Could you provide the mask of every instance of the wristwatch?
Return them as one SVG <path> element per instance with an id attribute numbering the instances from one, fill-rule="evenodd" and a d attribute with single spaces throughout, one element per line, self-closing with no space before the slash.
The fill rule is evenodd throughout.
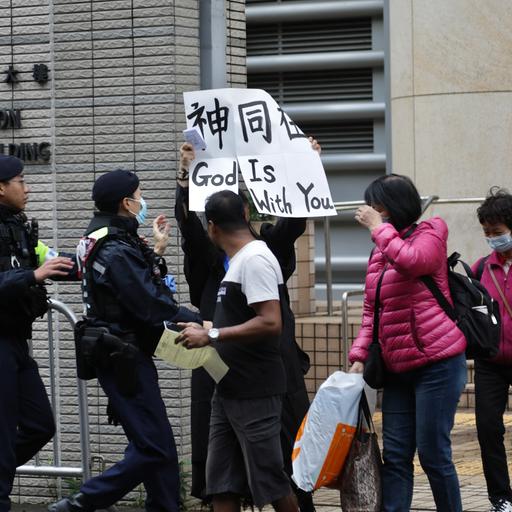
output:
<path id="1" fill-rule="evenodd" d="M 218 328 L 210 328 L 208 331 L 208 338 L 210 343 L 212 343 L 218 341 L 220 334 L 220 332 Z"/>

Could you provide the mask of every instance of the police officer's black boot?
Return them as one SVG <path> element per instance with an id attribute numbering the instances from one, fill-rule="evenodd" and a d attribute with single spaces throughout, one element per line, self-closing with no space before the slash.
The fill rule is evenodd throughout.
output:
<path id="1" fill-rule="evenodd" d="M 74 495 L 63 499 L 59 501 L 50 505 L 48 508 L 48 512 L 94 512 L 95 509 L 90 507 L 86 502 L 86 497 L 83 493 L 78 493 Z"/>

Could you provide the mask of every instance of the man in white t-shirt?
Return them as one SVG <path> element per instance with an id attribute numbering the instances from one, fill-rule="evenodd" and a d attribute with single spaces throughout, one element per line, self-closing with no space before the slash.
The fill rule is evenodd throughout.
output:
<path id="1" fill-rule="evenodd" d="M 286 377 L 279 347 L 279 338 L 282 326 L 281 304 L 285 304 L 283 279 L 279 263 L 265 243 L 254 238 L 245 219 L 243 202 L 237 194 L 229 191 L 220 191 L 209 197 L 205 209 L 209 236 L 229 257 L 229 268 L 219 288 L 212 329 L 207 330 L 197 324 L 185 324 L 179 339 L 187 348 L 196 348 L 211 343 L 229 367 L 228 373 L 217 386 L 213 399 L 206 473 L 207 494 L 211 495 L 215 512 L 233 512 L 240 509 L 240 499 L 249 497 L 259 509 L 270 502 L 277 512 L 296 512 L 298 507 L 287 476 L 284 471 L 280 441 L 281 419 L 281 396 L 286 392 Z"/>

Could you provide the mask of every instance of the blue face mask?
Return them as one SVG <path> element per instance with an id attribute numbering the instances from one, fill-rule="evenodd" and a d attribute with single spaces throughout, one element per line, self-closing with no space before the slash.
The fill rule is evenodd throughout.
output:
<path id="1" fill-rule="evenodd" d="M 512 236 L 509 232 L 508 234 L 506 234 L 494 237 L 490 237 L 486 238 L 486 240 L 491 249 L 501 253 L 508 251 L 512 249 Z"/>
<path id="2" fill-rule="evenodd" d="M 140 206 L 140 210 L 139 211 L 135 216 L 137 221 L 138 221 L 139 225 L 144 225 L 147 219 L 147 213 L 148 209 L 147 204 L 143 197 L 142 196 L 139 200 L 130 198 L 129 199 L 133 201 L 139 202 Z"/>

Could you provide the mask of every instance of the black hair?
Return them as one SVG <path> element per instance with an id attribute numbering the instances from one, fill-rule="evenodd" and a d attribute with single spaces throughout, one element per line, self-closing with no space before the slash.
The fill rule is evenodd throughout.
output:
<path id="1" fill-rule="evenodd" d="M 371 183 L 365 191 L 364 196 L 365 202 L 371 206 L 383 206 L 389 213 L 390 217 L 389 221 L 397 230 L 401 230 L 411 225 L 418 220 L 422 213 L 421 199 L 417 190 L 411 179 L 406 176 L 395 174 L 390 174 L 378 178 Z"/>
<path id="2" fill-rule="evenodd" d="M 244 205 L 244 211 L 247 207 L 249 210 L 249 218 L 251 215 L 251 209 L 255 209 L 253 205 L 247 192 L 239 188 L 238 196 L 239 195 Z M 250 218 L 247 221 L 249 230 L 255 239 L 260 240 L 261 238 L 260 234 L 256 230 L 253 225 Z M 245 210 L 244 213 L 245 216 Z"/>
<path id="3" fill-rule="evenodd" d="M 119 202 L 105 202 L 95 201 L 95 206 L 100 212 L 107 213 L 117 214 L 119 210 Z"/>
<path id="4" fill-rule="evenodd" d="M 228 190 L 223 190 L 210 195 L 206 201 L 205 210 L 206 219 L 222 229 L 224 231 L 229 233 L 235 231 L 248 228 L 248 224 L 245 218 L 244 203 L 241 197 L 237 194 Z"/>
<path id="5" fill-rule="evenodd" d="M 477 214 L 480 224 L 487 223 L 492 225 L 502 223 L 512 230 L 512 195 L 505 189 L 496 186 L 491 188 L 486 198 L 477 210 Z"/>
<path id="6" fill-rule="evenodd" d="M 105 213 L 116 214 L 119 212 L 119 208 L 122 201 L 122 199 L 118 201 L 107 201 L 109 202 L 101 201 L 95 201 L 95 207 L 101 212 Z M 133 198 L 133 193 L 126 197 Z"/>

